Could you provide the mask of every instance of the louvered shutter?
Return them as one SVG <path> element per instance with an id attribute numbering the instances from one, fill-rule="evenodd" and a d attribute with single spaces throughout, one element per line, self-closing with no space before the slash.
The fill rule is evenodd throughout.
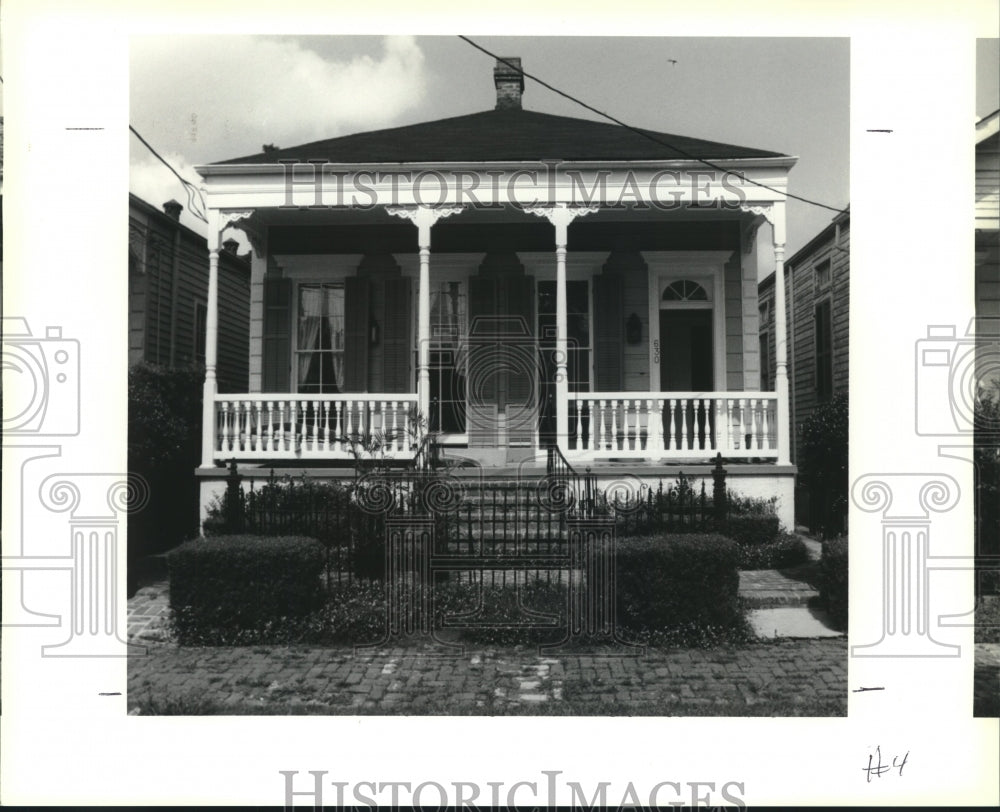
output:
<path id="1" fill-rule="evenodd" d="M 502 292 L 503 314 L 509 318 L 504 327 L 511 339 L 508 344 L 509 360 L 505 377 L 506 395 L 505 409 L 507 420 L 509 442 L 517 444 L 532 442 L 535 433 L 537 418 L 533 397 L 538 381 L 538 362 L 534 339 L 533 299 L 534 291 L 534 278 L 527 276 L 506 276 L 497 283 Z"/>
<path id="2" fill-rule="evenodd" d="M 264 299 L 262 353 L 262 390 L 268 393 L 286 393 L 290 391 L 291 349 L 291 308 L 292 286 L 290 279 L 279 277 L 264 277 Z"/>
<path id="3" fill-rule="evenodd" d="M 344 367 L 344 392 L 367 392 L 370 307 L 370 284 L 367 279 L 356 277 L 346 277 L 345 282 L 345 338 Z"/>
<path id="4" fill-rule="evenodd" d="M 623 287 L 621 275 L 615 274 L 601 274 L 594 276 L 594 314 L 595 318 L 594 343 L 595 383 L 596 391 L 607 392 L 614 392 L 623 390 L 623 342 L 624 319 L 622 295 Z"/>
<path id="5" fill-rule="evenodd" d="M 491 348 L 496 342 L 496 323 L 495 319 L 497 302 L 497 281 L 493 277 L 471 276 L 469 280 L 468 310 L 469 314 L 469 371 L 472 372 L 477 364 L 491 352 Z M 475 392 L 469 391 L 469 398 L 488 403 L 495 403 L 497 394 L 496 387 L 496 376 L 492 374 L 485 375 L 481 373 L 474 376 L 477 384 Z"/>
<path id="6" fill-rule="evenodd" d="M 412 356 L 411 299 L 411 279 L 407 277 L 385 279 L 384 316 L 382 330 L 384 369 L 384 392 L 389 393 L 403 393 L 411 391 L 410 361 Z"/>

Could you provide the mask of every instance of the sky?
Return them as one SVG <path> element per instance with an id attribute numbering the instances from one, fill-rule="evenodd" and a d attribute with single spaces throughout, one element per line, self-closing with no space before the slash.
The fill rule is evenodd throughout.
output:
<path id="1" fill-rule="evenodd" d="M 286 147 L 334 136 L 493 109 L 493 60 L 456 37 L 211 36 L 134 36 L 130 54 L 130 122 L 185 178 L 199 182 L 194 166 L 260 151 L 264 143 Z M 845 38 L 698 38 L 492 37 L 472 37 L 486 48 L 503 56 L 519 56 L 526 71 L 633 126 L 785 153 L 799 157 L 788 179 L 790 192 L 840 209 L 849 203 L 849 40 Z M 186 200 L 179 182 L 134 138 L 130 139 L 131 191 L 156 206 L 171 198 Z M 788 256 L 829 223 L 833 211 L 790 199 L 788 207 Z M 526 109 L 600 121 L 599 117 L 527 79 L 523 102 Z M 995 78 L 980 81 L 982 115 L 998 106 Z M 979 50 L 980 61 L 997 61 L 995 39 Z M 185 211 L 183 222 L 203 232 L 201 224 Z"/>

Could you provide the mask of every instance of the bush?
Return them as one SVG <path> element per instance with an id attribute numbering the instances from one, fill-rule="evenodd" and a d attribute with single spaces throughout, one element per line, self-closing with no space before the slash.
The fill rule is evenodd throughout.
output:
<path id="1" fill-rule="evenodd" d="M 165 550 L 197 534 L 198 520 L 198 488 L 194 472 L 200 461 L 201 408 L 203 372 L 199 367 L 171 369 L 143 363 L 130 367 L 128 381 L 128 470 L 146 479 L 150 492 L 150 501 L 142 511 L 128 516 L 128 558 L 132 564 L 140 557 Z"/>
<path id="2" fill-rule="evenodd" d="M 618 623 L 626 635 L 642 642 L 693 645 L 715 642 L 720 638 L 745 636 L 747 625 L 739 597 L 739 551 L 735 542 L 716 533 L 622 538 L 618 546 L 617 581 Z"/>
<path id="3" fill-rule="evenodd" d="M 846 629 L 848 620 L 848 542 L 846 537 L 824 541 L 820 567 L 820 598 L 829 613 L 831 620 L 837 629 Z"/>
<path id="4" fill-rule="evenodd" d="M 798 457 L 799 472 L 810 495 L 810 529 L 826 537 L 842 533 L 846 530 L 845 522 L 848 506 L 848 398 L 846 393 L 840 393 L 831 400 L 816 407 L 803 425 Z"/>
<path id="5" fill-rule="evenodd" d="M 322 607 L 324 596 L 321 576 L 324 564 L 323 548 L 313 539 L 302 537 L 219 536 L 186 543 L 168 555 L 171 606 L 174 628 L 180 643 L 217 645 L 256 642 L 286 642 L 281 631 L 285 620 L 302 620 Z"/>
<path id="6" fill-rule="evenodd" d="M 722 533 L 742 546 L 757 546 L 773 542 L 779 537 L 780 525 L 778 516 L 756 515 L 736 516 L 730 515 L 725 521 Z"/>
<path id="7" fill-rule="evenodd" d="M 808 549 L 802 540 L 796 536 L 789 534 L 783 534 L 770 541 L 754 545 L 740 544 L 739 549 L 741 570 L 774 569 L 780 569 L 798 566 L 806 563 L 810 560 Z"/>
<path id="8" fill-rule="evenodd" d="M 1000 572 L 992 568 L 996 557 L 1000 555 L 1000 389 L 994 392 L 981 388 L 976 399 L 974 413 L 975 527 L 977 539 L 976 555 L 979 566 L 977 585 L 980 594 L 1000 594 Z"/>

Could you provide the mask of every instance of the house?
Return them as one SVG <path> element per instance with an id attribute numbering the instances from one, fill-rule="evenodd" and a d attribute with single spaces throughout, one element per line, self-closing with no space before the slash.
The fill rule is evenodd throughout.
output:
<path id="1" fill-rule="evenodd" d="M 1000 109 L 978 120 L 976 125 L 975 238 L 976 333 L 978 344 L 977 379 L 981 381 L 1000 376 L 996 357 L 990 351 L 1000 334 Z"/>
<path id="2" fill-rule="evenodd" d="M 726 462 L 731 490 L 750 496 L 777 496 L 781 519 L 791 527 L 794 468 L 791 464 L 782 296 L 775 307 L 773 389 L 761 391 L 755 239 L 773 241 L 776 279 L 782 279 L 787 176 L 797 159 L 773 152 L 526 110 L 520 59 L 508 57 L 495 63 L 495 109 L 437 121 L 349 135 L 200 166 L 210 223 L 204 432 L 201 477 L 203 507 L 224 488 L 225 465 L 234 460 L 248 480 L 287 470 L 336 476 L 336 462 L 352 462 L 350 438 L 363 431 L 385 431 L 395 460 L 410 460 L 429 431 L 449 454 L 474 460 L 494 475 L 545 471 L 537 462 L 554 443 L 574 469 L 591 468 L 601 486 L 631 478 L 650 484 L 684 474 L 704 477 L 718 453 Z M 246 391 L 222 394 L 222 229 L 241 228 L 251 242 L 250 374 Z"/>
<path id="3" fill-rule="evenodd" d="M 793 462 L 797 462 L 796 449 L 801 446 L 803 426 L 818 406 L 848 391 L 849 365 L 850 209 L 833 217 L 832 222 L 793 255 L 785 264 L 785 300 L 788 323 L 789 393 L 792 430 L 790 456 Z M 761 389 L 774 390 L 776 317 L 775 274 L 770 274 L 759 283 Z M 796 522 L 814 528 L 825 524 L 845 530 L 844 517 L 829 516 L 823 495 L 799 486 L 796 490 Z"/>
<path id="4" fill-rule="evenodd" d="M 180 223 L 181 204 L 171 199 L 159 210 L 130 193 L 129 200 L 129 314 L 128 321 L 129 365 L 144 362 L 170 367 L 204 365 L 207 325 L 208 271 L 204 259 L 207 250 L 205 238 Z M 249 257 L 237 255 L 238 241 L 228 239 L 220 256 L 218 285 L 219 315 L 217 370 L 220 392 L 244 392 L 248 385 L 250 266 Z"/>

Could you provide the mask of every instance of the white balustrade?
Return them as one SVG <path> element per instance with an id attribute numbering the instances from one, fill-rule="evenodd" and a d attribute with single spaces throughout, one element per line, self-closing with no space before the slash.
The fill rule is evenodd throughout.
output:
<path id="1" fill-rule="evenodd" d="M 580 459 L 636 458 L 653 459 L 710 459 L 720 452 L 726 458 L 757 458 L 770 460 L 778 457 L 776 422 L 777 395 L 773 392 L 656 392 L 652 393 L 620 392 L 577 393 L 569 394 L 572 406 L 566 450 L 572 457 Z"/>
<path id="2" fill-rule="evenodd" d="M 339 395 L 282 395 L 277 398 L 251 394 L 223 394 L 215 396 L 216 434 L 213 445 L 216 462 L 235 459 L 353 459 L 367 439 L 377 437 L 381 439 L 386 456 L 404 459 L 416 452 L 419 438 L 412 416 L 416 409 L 417 396 L 404 394 L 364 394 Z"/>

